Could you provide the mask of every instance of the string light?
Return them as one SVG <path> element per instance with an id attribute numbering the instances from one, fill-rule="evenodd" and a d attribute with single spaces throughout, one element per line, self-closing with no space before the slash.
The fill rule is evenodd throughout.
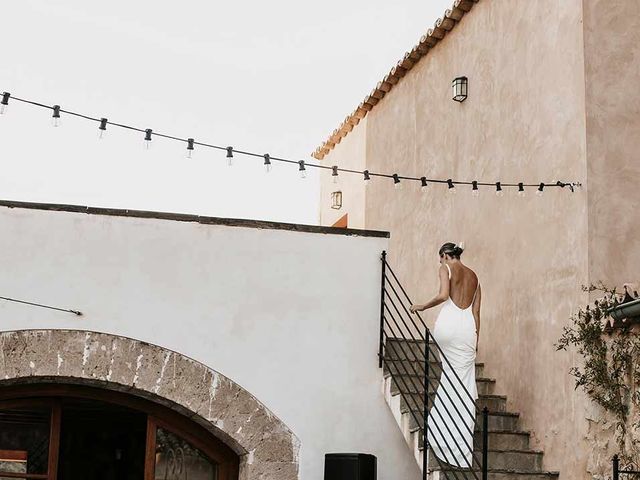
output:
<path id="1" fill-rule="evenodd" d="M 545 185 L 544 183 L 540 183 L 537 192 L 536 190 L 536 195 L 538 196 L 542 196 L 544 191 Z"/>
<path id="2" fill-rule="evenodd" d="M 339 177 L 338 174 L 338 166 L 333 166 L 332 169 L 332 180 L 334 184 L 337 184 L 338 182 Z"/>
<path id="3" fill-rule="evenodd" d="M 187 158 L 191 159 L 193 154 L 194 148 L 194 142 L 195 142 L 193 138 L 188 138 L 187 141 Z"/>
<path id="4" fill-rule="evenodd" d="M 448 187 L 448 191 L 450 195 L 454 195 L 457 193 L 452 179 L 448 179 L 447 182 Z"/>
<path id="5" fill-rule="evenodd" d="M 472 196 L 477 197 L 479 197 L 479 194 L 478 181 L 474 180 L 473 182 L 472 180 Z"/>
<path id="6" fill-rule="evenodd" d="M 100 122 L 98 129 L 98 137 L 99 139 L 103 139 L 105 134 L 106 134 L 106 129 L 108 121 L 106 118 L 102 118 L 101 117 Z"/>
<path id="7" fill-rule="evenodd" d="M 60 112 L 60 108 L 62 108 L 58 105 L 54 105 L 53 108 L 52 120 L 52 124 L 54 127 L 58 127 L 61 125 Z"/>
<path id="8" fill-rule="evenodd" d="M 5 113 L 7 108 L 8 108 L 8 102 L 10 97 L 10 93 L 5 91 L 2 95 L 2 99 L 0 102 L 0 115 L 4 114 Z"/>
<path id="9" fill-rule="evenodd" d="M 422 176 L 420 180 L 421 180 L 421 191 L 424 193 L 428 192 L 427 191 L 428 183 L 426 177 Z"/>
<path id="10" fill-rule="evenodd" d="M 504 196 L 504 192 L 502 188 L 501 182 L 496 182 L 496 196 L 501 197 L 503 197 Z"/>
<path id="11" fill-rule="evenodd" d="M 472 194 L 479 193 L 479 187 L 496 185 L 496 193 L 500 192 L 504 193 L 505 188 L 518 188 L 518 194 L 523 196 L 525 187 L 538 187 L 537 195 L 541 195 L 545 187 L 567 187 L 572 192 L 582 184 L 576 182 L 568 183 L 559 181 L 547 183 L 494 183 L 475 181 L 471 182 L 449 179 L 431 179 L 424 177 L 402 176 L 397 173 L 393 174 L 375 173 L 368 170 L 361 171 L 328 166 L 317 163 L 309 163 L 283 158 L 279 158 L 251 152 L 236 150 L 232 147 L 227 147 L 194 141 L 176 136 L 154 132 L 150 129 L 142 129 L 131 125 L 109 122 L 104 118 L 98 118 L 75 112 L 61 109 L 59 105 L 52 106 L 13 96 L 8 92 L 4 92 L 0 98 L 0 114 L 5 112 L 10 100 L 28 104 L 53 111 L 52 122 L 56 127 L 61 124 L 61 113 L 99 123 L 98 137 L 102 138 L 106 133 L 107 124 L 124 129 L 144 133 L 146 148 L 150 148 L 152 135 L 175 141 L 186 142 L 188 157 L 192 152 L 191 146 L 198 146 L 226 151 L 229 165 L 232 165 L 234 153 L 249 156 L 263 158 L 265 169 L 269 171 L 273 161 L 291 164 L 298 163 L 300 175 L 304 178 L 306 177 L 306 166 L 322 169 L 331 169 L 334 181 L 340 172 L 362 175 L 366 186 L 370 185 L 372 177 L 393 178 L 395 188 L 402 188 L 401 180 L 421 182 L 421 189 L 426 190 L 426 184 L 431 183 L 446 185 L 450 194 L 456 194 L 456 185 L 473 185 Z"/>
<path id="12" fill-rule="evenodd" d="M 145 139 L 145 145 L 146 149 L 150 149 L 152 140 L 152 134 L 153 130 L 151 129 L 146 129 L 145 132 L 145 136 L 144 141 Z"/>
<path id="13" fill-rule="evenodd" d="M 227 148 L 226 146 L 226 156 L 229 168 L 230 167 L 233 165 L 233 148 L 232 146 L 228 146 Z"/>

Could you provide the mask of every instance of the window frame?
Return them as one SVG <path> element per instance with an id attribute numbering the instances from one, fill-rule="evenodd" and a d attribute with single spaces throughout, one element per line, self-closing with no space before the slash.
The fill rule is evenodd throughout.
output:
<path id="1" fill-rule="evenodd" d="M 209 459 L 218 465 L 218 480 L 237 480 L 239 475 L 239 457 L 232 449 L 211 433 L 191 419 L 169 408 L 130 394 L 84 386 L 61 384 L 32 384 L 0 387 L 0 409 L 22 407 L 47 407 L 51 409 L 48 463 L 47 474 L 0 473 L 0 478 L 11 478 L 19 480 L 57 480 L 62 409 L 66 400 L 91 400 L 118 405 L 146 414 L 147 422 L 146 443 L 144 465 L 144 480 L 155 480 L 155 456 L 157 428 L 163 428 L 182 438 L 200 451 Z"/>

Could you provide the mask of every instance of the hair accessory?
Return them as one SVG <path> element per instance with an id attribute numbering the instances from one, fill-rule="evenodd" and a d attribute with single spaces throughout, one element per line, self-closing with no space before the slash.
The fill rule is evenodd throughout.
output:
<path id="1" fill-rule="evenodd" d="M 458 242 L 460 243 L 456 244 L 456 247 L 461 248 L 459 249 L 464 250 L 465 247 L 464 242 Z"/>

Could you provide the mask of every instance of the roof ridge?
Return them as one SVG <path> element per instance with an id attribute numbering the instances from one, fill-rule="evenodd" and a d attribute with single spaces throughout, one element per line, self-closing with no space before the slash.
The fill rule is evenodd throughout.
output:
<path id="1" fill-rule="evenodd" d="M 321 160 L 365 117 L 386 94 L 390 92 L 393 88 L 419 60 L 423 57 L 452 30 L 479 0 L 455 0 L 451 8 L 445 11 L 443 16 L 436 20 L 433 27 L 428 29 L 426 33 L 421 37 L 419 42 L 396 63 L 389 72 L 364 99 L 353 112 L 346 117 L 343 121 L 322 144 L 312 153 L 312 157 Z"/>

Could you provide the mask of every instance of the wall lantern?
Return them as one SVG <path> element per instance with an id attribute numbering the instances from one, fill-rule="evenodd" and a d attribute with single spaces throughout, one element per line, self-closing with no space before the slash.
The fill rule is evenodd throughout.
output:
<path id="1" fill-rule="evenodd" d="M 336 210 L 341 209 L 342 205 L 342 192 L 340 191 L 336 191 L 331 194 L 332 202 L 331 208 Z"/>
<path id="2" fill-rule="evenodd" d="M 458 77 L 453 80 L 452 85 L 453 95 L 452 100 L 459 102 L 463 102 L 467 98 L 468 92 L 468 78 L 463 76 L 462 77 Z"/>

